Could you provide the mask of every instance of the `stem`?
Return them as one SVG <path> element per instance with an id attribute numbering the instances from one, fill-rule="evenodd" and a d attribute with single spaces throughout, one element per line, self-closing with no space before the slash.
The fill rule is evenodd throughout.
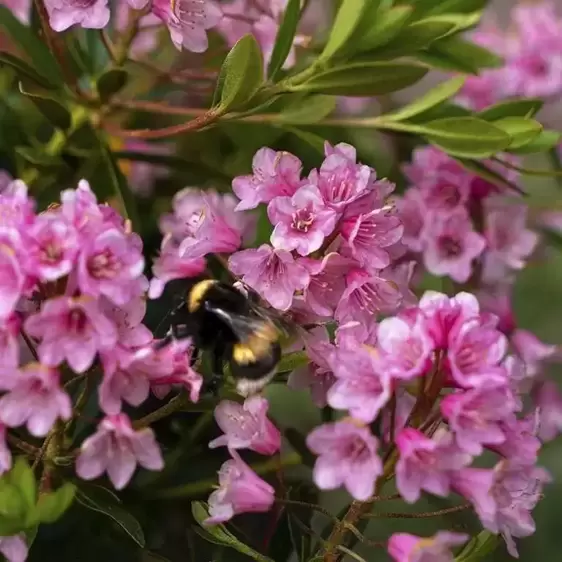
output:
<path id="1" fill-rule="evenodd" d="M 502 165 L 507 168 L 518 172 L 525 175 L 541 177 L 554 177 L 558 178 L 562 177 L 562 169 L 557 168 L 553 170 L 538 169 L 534 168 L 521 167 L 510 163 L 500 159 L 496 157 L 492 157 L 492 160 Z"/>
<path id="2" fill-rule="evenodd" d="M 100 32 L 100 36 L 103 44 L 105 48 L 109 55 L 109 56 L 113 63 L 117 62 L 115 51 L 115 47 L 113 43 L 106 30 L 102 29 Z"/>
<path id="3" fill-rule="evenodd" d="M 189 402 L 188 396 L 185 391 L 181 391 L 180 393 L 171 399 L 168 403 L 140 419 L 133 422 L 133 427 L 138 430 L 147 427 L 156 422 L 174 413 L 181 411 Z"/>
<path id="4" fill-rule="evenodd" d="M 38 453 L 39 449 L 36 447 L 8 433 L 7 432 L 6 438 L 8 442 L 22 451 L 31 456 L 36 457 Z"/>
<path id="5" fill-rule="evenodd" d="M 467 510 L 472 508 L 472 504 L 464 504 L 431 512 L 415 513 L 400 513 L 396 512 L 380 513 L 374 513 L 365 515 L 366 518 L 374 518 L 378 519 L 387 518 L 410 519 L 417 519 L 437 517 Z"/>

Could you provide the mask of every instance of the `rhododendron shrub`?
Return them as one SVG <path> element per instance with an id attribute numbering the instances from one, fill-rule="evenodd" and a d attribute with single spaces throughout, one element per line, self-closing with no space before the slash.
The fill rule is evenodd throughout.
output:
<path id="1" fill-rule="evenodd" d="M 546 442 L 552 452 L 562 428 L 562 396 L 555 372 L 559 358 L 559 192 L 531 182 L 532 176 L 561 179 L 560 135 L 541 108 L 562 101 L 562 14 L 555 2 L 515 3 L 509 27 L 495 24 L 486 2 L 259 0 L 0 0 L 0 513 L 0 558 L 9 562 L 97 560 L 316 562 L 389 559 L 398 562 L 476 562 L 490 556 L 536 560 L 532 540 L 547 541 L 548 529 L 535 507 L 555 503 L 556 466 L 542 452 Z M 205 277 L 231 284 L 283 327 L 281 356 L 271 382 L 241 396 L 235 370 L 214 360 L 179 314 L 190 286 Z M 412 96 L 405 89 L 440 71 Z"/>

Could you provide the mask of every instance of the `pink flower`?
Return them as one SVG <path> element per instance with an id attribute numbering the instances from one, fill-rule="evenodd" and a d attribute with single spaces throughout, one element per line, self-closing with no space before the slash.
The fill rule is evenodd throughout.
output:
<path id="1" fill-rule="evenodd" d="M 517 464 L 526 465 L 531 465 L 537 462 L 538 454 L 542 444 L 537 436 L 539 430 L 540 414 L 538 418 L 536 412 L 524 418 L 520 419 L 508 419 L 501 423 L 501 429 L 506 439 L 500 444 L 489 445 L 488 448 Z"/>
<path id="2" fill-rule="evenodd" d="M 133 406 L 137 407 L 141 404 L 148 398 L 150 391 L 150 383 L 147 377 L 139 376 L 138 371 L 118 368 L 109 373 L 104 373 L 102 381 L 98 388 L 100 408 L 107 414 L 112 415 L 118 414 L 121 410 L 121 404 L 122 400 Z"/>
<path id="3" fill-rule="evenodd" d="M 27 560 L 28 552 L 28 547 L 25 538 L 23 534 L 13 535 L 15 536 L 4 537 L 0 537 L 0 552 L 5 557 L 7 562 L 24 562 Z"/>
<path id="4" fill-rule="evenodd" d="M 340 347 L 330 356 L 330 361 L 336 380 L 329 390 L 327 395 L 329 404 L 332 408 L 348 410 L 350 415 L 367 423 L 372 422 L 389 400 L 391 393 L 391 380 L 389 372 L 378 361 L 376 349 L 369 346 L 364 345 L 355 347 Z"/>
<path id="5" fill-rule="evenodd" d="M 72 226 L 58 213 L 47 212 L 37 216 L 31 228 L 27 230 L 25 239 L 26 251 L 24 256 L 27 270 L 43 281 L 53 281 L 67 275 L 71 272 L 78 249 L 78 237 Z"/>
<path id="6" fill-rule="evenodd" d="M 77 267 L 77 282 L 82 294 L 94 296 L 104 295 L 117 305 L 124 305 L 132 299 L 139 296 L 145 290 L 145 279 L 142 274 L 144 269 L 144 259 L 142 253 L 142 242 L 136 234 L 127 234 L 113 228 L 101 232 L 82 246 Z"/>
<path id="7" fill-rule="evenodd" d="M 97 231 L 103 222 L 104 218 L 101 208 L 97 203 L 96 197 L 86 180 L 81 180 L 76 189 L 70 189 L 66 190 L 61 193 L 61 207 L 60 212 L 81 234 L 87 238 L 92 231 Z"/>
<path id="8" fill-rule="evenodd" d="M 462 545 L 469 540 L 469 536 L 464 534 L 454 533 L 446 531 L 440 531 L 430 538 L 423 538 L 406 533 L 395 533 L 390 537 L 388 545 L 388 552 L 395 562 L 422 562 L 426 561 L 437 562 L 453 562 L 455 556 L 451 553 L 450 548 Z"/>
<path id="9" fill-rule="evenodd" d="M 551 441 L 562 432 L 562 396 L 557 384 L 552 381 L 544 381 L 538 385 L 534 392 L 534 400 L 538 409 L 539 425 L 538 430 L 541 440 L 546 441 Z"/>
<path id="10" fill-rule="evenodd" d="M 456 332 L 450 335 L 447 356 L 449 368 L 454 381 L 463 388 L 479 386 L 490 376 L 494 377 L 501 381 L 506 377 L 505 370 L 498 365 L 507 351 L 507 339 L 492 323 L 474 319 L 465 321 Z"/>
<path id="11" fill-rule="evenodd" d="M 70 398 L 60 387 L 59 372 L 38 363 L 30 363 L 20 370 L 14 372 L 12 376 L 3 376 L 0 383 L 0 387 L 8 392 L 0 398 L 0 419 L 3 424 L 9 427 L 16 427 L 26 424 L 30 434 L 36 437 L 45 437 L 57 419 L 67 420 L 71 418 L 72 408 Z"/>
<path id="12" fill-rule="evenodd" d="M 0 318 L 4 318 L 12 314 L 23 292 L 25 280 L 15 248 L 19 243 L 19 238 L 15 232 L 6 230 L 0 227 Z"/>
<path id="13" fill-rule="evenodd" d="M 6 472 L 11 469 L 12 463 L 12 455 L 9 447 L 6 442 L 6 427 L 2 424 L 0 424 L 0 475 Z"/>
<path id="14" fill-rule="evenodd" d="M 172 41 L 180 51 L 183 47 L 192 52 L 199 53 L 206 51 L 208 46 L 207 30 L 217 25 L 222 16 L 222 12 L 212 0 L 200 1 L 202 0 L 179 0 L 172 2 L 168 0 L 152 0 L 152 10 L 168 27 Z"/>
<path id="15" fill-rule="evenodd" d="M 28 318 L 25 323 L 25 329 L 31 336 L 42 339 L 37 349 L 40 358 L 43 363 L 50 366 L 56 366 L 66 360 L 71 368 L 77 373 L 82 373 L 91 367 L 98 351 L 115 345 L 117 337 L 115 325 L 102 314 L 96 301 L 88 297 L 81 297 L 73 298 L 62 296 L 44 302 L 41 311 Z"/>
<path id="16" fill-rule="evenodd" d="M 224 434 L 209 443 L 210 448 L 226 446 L 230 449 L 241 449 L 246 448 L 265 455 L 272 455 L 280 449 L 281 441 L 281 433 L 267 417 L 269 402 L 263 397 L 257 395 L 246 399 L 243 405 L 227 400 L 222 400 L 215 408 L 215 419 Z"/>
<path id="17" fill-rule="evenodd" d="M 472 270 L 472 263 L 484 250 L 486 244 L 484 238 L 473 230 L 468 214 L 462 207 L 447 214 L 435 216 L 430 227 L 427 231 L 427 244 L 424 253 L 424 264 L 429 272 L 438 276 L 449 275 L 455 282 L 464 283 L 470 278 Z"/>
<path id="18" fill-rule="evenodd" d="M 159 29 L 154 27 L 161 22 L 154 14 L 148 14 L 139 20 L 139 30 L 131 46 L 130 53 L 134 56 L 139 58 L 154 50 L 158 43 L 158 33 Z M 131 162 L 131 189 L 136 193 L 147 195 L 152 191 L 152 184 L 155 177 L 163 175 L 167 173 L 166 169 L 143 162 Z M 115 7 L 115 13 L 114 20 L 116 29 L 120 34 L 125 30 L 130 21 L 131 15 L 130 9 L 126 2 L 120 2 Z M 128 150 L 136 150 L 148 147 L 148 143 L 134 141 L 126 145 Z M 157 154 L 164 145 L 152 143 L 149 148 Z M 128 3 L 134 8 L 134 0 Z M 136 9 L 141 9 L 145 6 L 140 6 Z M 146 173 L 145 177 L 142 172 Z"/>
<path id="19" fill-rule="evenodd" d="M 325 206 L 318 188 L 312 185 L 307 185 L 298 189 L 292 197 L 282 196 L 274 198 L 268 205 L 268 217 L 275 227 L 271 237 L 271 243 L 275 248 L 285 250 L 296 250 L 300 255 L 305 256 L 319 249 L 324 241 L 325 237 L 332 233 L 336 224 L 336 211 Z"/>
<path id="20" fill-rule="evenodd" d="M 477 388 L 446 396 L 442 401 L 440 406 L 442 414 L 447 421 L 450 429 L 454 432 L 457 443 L 461 449 L 472 455 L 480 455 L 483 450 L 482 445 L 491 444 L 502 444 L 505 440 L 505 436 L 499 423 L 513 416 L 517 404 L 509 389 L 506 385 L 491 381 L 489 383 L 485 382 Z"/>
<path id="21" fill-rule="evenodd" d="M 370 269 L 382 269 L 390 265 L 391 257 L 385 249 L 399 242 L 402 238 L 403 228 L 401 221 L 395 214 L 394 209 L 389 207 L 374 210 L 355 217 L 346 218 L 341 224 L 341 234 L 348 244 L 352 254 L 358 261 L 362 267 Z"/>
<path id="22" fill-rule="evenodd" d="M 551 477 L 544 469 L 533 466 L 523 466 L 504 461 L 497 464 L 495 471 L 495 479 L 491 492 L 497 504 L 496 520 L 498 529 L 505 541 L 511 557 L 518 558 L 517 549 L 513 537 L 520 538 L 532 535 L 535 531 L 535 525 L 531 513 L 541 498 L 543 485 L 551 481 Z"/>
<path id="23" fill-rule="evenodd" d="M 203 272 L 206 267 L 206 260 L 195 247 L 197 242 L 192 238 L 193 242 L 190 246 L 184 243 L 180 245 L 175 241 L 171 235 L 167 235 L 163 240 L 159 256 L 153 263 L 152 270 L 154 277 L 151 279 L 148 294 L 150 299 L 154 299 L 160 297 L 164 290 L 166 283 L 175 279 L 179 279 L 195 277 Z"/>
<path id="24" fill-rule="evenodd" d="M 20 345 L 19 341 L 20 321 L 19 316 L 14 314 L 5 318 L 0 318 L 0 369 L 6 369 L 17 368 L 19 361 L 19 349 Z"/>
<path id="25" fill-rule="evenodd" d="M 327 393 L 336 380 L 329 362 L 329 356 L 333 351 L 333 347 L 330 342 L 328 333 L 325 327 L 318 326 L 303 335 L 306 351 L 310 361 L 307 365 L 298 368 L 293 371 L 289 377 L 288 384 L 291 388 L 298 389 L 310 388 L 312 399 L 317 406 L 322 407 L 327 406 Z"/>
<path id="26" fill-rule="evenodd" d="M 454 491 L 467 499 L 473 506 L 484 528 L 494 533 L 498 533 L 498 526 L 496 520 L 498 507 L 496 500 L 492 495 L 492 489 L 495 478 L 494 470 L 473 468 L 462 468 L 462 469 L 451 473 L 451 487 Z"/>
<path id="27" fill-rule="evenodd" d="M 378 344 L 377 348 L 381 353 L 380 360 L 382 364 L 381 368 L 387 372 L 393 377 L 401 379 L 410 379 L 424 374 L 432 364 L 431 359 L 433 348 L 433 343 L 424 326 L 422 317 L 418 317 L 414 322 L 410 323 L 398 317 L 385 318 L 379 325 L 377 335 Z"/>
<path id="28" fill-rule="evenodd" d="M 76 471 L 79 477 L 85 480 L 94 480 L 106 472 L 115 488 L 121 490 L 127 485 L 134 473 L 137 463 L 146 469 L 156 471 L 162 470 L 164 465 L 161 453 L 152 430 L 148 428 L 134 430 L 128 417 L 124 413 L 105 417 L 98 426 L 96 433 L 86 439 L 82 444 L 76 463 Z"/>
<path id="29" fill-rule="evenodd" d="M 93 28 L 98 29 L 103 28 L 109 23 L 110 13 L 107 0 L 45 0 L 45 6 L 49 15 L 51 27 L 58 32 L 66 30 L 73 25 L 78 24 L 85 28 Z"/>
<path id="30" fill-rule="evenodd" d="M 437 348 L 443 349 L 448 346 L 450 334 L 457 331 L 466 321 L 475 318 L 479 318 L 480 313 L 478 299 L 473 295 L 462 291 L 453 297 L 449 297 L 445 294 L 434 291 L 426 291 L 419 302 L 419 307 L 426 318 L 426 329 L 432 338 Z"/>
<path id="31" fill-rule="evenodd" d="M 0 5 L 4 5 L 8 7 L 17 18 L 23 23 L 27 24 L 29 20 L 31 4 L 31 0 L 0 0 Z M 9 562 L 13 562 L 10 559 Z"/>
<path id="32" fill-rule="evenodd" d="M 396 442 L 400 455 L 396 468 L 396 482 L 397 488 L 403 498 L 409 503 L 415 503 L 420 497 L 422 490 L 445 498 L 450 492 L 451 471 L 460 469 L 469 464 L 472 459 L 470 455 L 462 451 L 456 444 L 453 437 L 450 433 L 442 432 L 430 439 L 421 432 L 412 428 L 407 428 L 402 430 L 396 438 Z"/>
<path id="33" fill-rule="evenodd" d="M 422 251 L 424 244 L 425 225 L 431 222 L 427 220 L 428 214 L 418 189 L 408 189 L 402 197 L 396 201 L 398 215 L 403 226 L 403 230 L 402 243 L 409 249 L 414 252 L 418 252 Z"/>
<path id="34" fill-rule="evenodd" d="M 261 148 L 255 155 L 253 159 L 253 175 L 235 177 L 232 183 L 233 191 L 240 201 L 235 209 L 239 211 L 255 208 L 261 203 L 268 203 L 277 196 L 292 196 L 302 184 L 301 176 L 302 164 L 298 158 L 288 152 L 277 152 L 268 148 Z"/>
<path id="35" fill-rule="evenodd" d="M 502 281 L 510 270 L 521 270 L 525 265 L 525 259 L 529 257 L 538 243 L 538 235 L 534 232 L 525 228 L 527 217 L 527 206 L 488 200 L 486 205 L 485 226 L 485 234 L 487 245 L 487 250 L 484 255 L 483 275 L 484 282 L 491 283 Z"/>
<path id="36" fill-rule="evenodd" d="M 208 501 L 210 517 L 203 523 L 210 525 L 224 522 L 229 520 L 236 514 L 254 512 L 266 512 L 270 510 L 274 502 L 274 488 L 255 474 L 242 460 L 235 450 L 230 451 L 233 458 L 224 463 L 218 473 L 219 481 L 219 488 L 211 494 Z"/>
<path id="37" fill-rule="evenodd" d="M 34 219 L 34 201 L 28 197 L 28 188 L 21 180 L 15 180 L 8 184 L 0 193 L 0 226 L 4 229 L 13 228 L 21 231 L 31 225 Z"/>
<path id="38" fill-rule="evenodd" d="M 229 268 L 234 274 L 242 277 L 243 282 L 255 290 L 274 307 L 280 310 L 288 310 L 291 306 L 294 293 L 305 288 L 309 284 L 310 276 L 306 268 L 293 258 L 290 252 L 283 250 L 276 250 L 265 244 L 256 249 L 243 250 L 232 255 L 229 260 Z"/>
<path id="39" fill-rule="evenodd" d="M 354 264 L 352 259 L 346 258 L 335 252 L 330 252 L 321 260 L 315 260 L 311 258 L 304 258 L 299 261 L 309 272 L 311 276 L 310 281 L 304 292 L 306 303 L 313 312 L 321 316 L 333 316 L 335 310 L 342 296 L 345 289 L 345 275 Z"/>
<path id="40" fill-rule="evenodd" d="M 354 268 L 345 276 L 346 288 L 338 305 L 335 314 L 336 318 L 341 322 L 352 320 L 367 322 L 372 319 L 375 314 L 382 312 L 395 312 L 404 297 L 396 283 L 384 277 L 384 270 L 377 275 L 370 273 L 363 269 Z"/>
<path id="41" fill-rule="evenodd" d="M 307 437 L 307 444 L 311 451 L 320 456 L 316 461 L 313 474 L 315 484 L 322 490 L 333 490 L 343 485 L 356 500 L 365 501 L 373 494 L 377 477 L 381 474 L 383 469 L 381 460 L 377 454 L 378 440 L 372 435 L 367 427 L 361 426 L 350 420 L 343 420 L 335 423 L 325 424 L 314 429 Z"/>
<path id="42" fill-rule="evenodd" d="M 370 167 L 356 162 L 357 155 L 354 147 L 345 143 L 341 143 L 333 147 L 326 142 L 325 149 L 326 157 L 319 170 L 313 170 L 309 176 L 309 181 L 317 186 L 324 201 L 331 207 L 340 212 L 344 210 L 347 205 L 367 195 L 377 188 L 376 175 L 375 171 Z"/>
<path id="43" fill-rule="evenodd" d="M 557 350 L 557 346 L 543 343 L 533 334 L 526 330 L 519 329 L 514 331 L 511 336 L 511 342 L 519 357 L 524 361 L 528 374 L 532 376 L 538 374 L 542 362 L 555 354 Z"/>

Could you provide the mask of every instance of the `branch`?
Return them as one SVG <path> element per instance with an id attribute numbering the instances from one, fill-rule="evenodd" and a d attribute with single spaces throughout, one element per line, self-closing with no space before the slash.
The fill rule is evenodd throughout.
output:
<path id="1" fill-rule="evenodd" d="M 133 422 L 133 427 L 136 429 L 141 429 L 147 427 L 156 422 L 174 413 L 181 411 L 189 402 L 186 391 L 182 391 L 174 397 L 165 405 L 142 418 Z"/>

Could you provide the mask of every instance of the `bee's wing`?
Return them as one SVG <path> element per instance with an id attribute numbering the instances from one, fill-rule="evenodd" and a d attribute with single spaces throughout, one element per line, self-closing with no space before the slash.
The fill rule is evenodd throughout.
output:
<path id="1" fill-rule="evenodd" d="M 205 307 L 223 321 L 232 331 L 238 340 L 244 341 L 253 333 L 258 322 L 257 318 L 248 315 L 240 314 L 226 310 L 219 306 L 213 305 L 212 303 L 206 302 Z"/>

